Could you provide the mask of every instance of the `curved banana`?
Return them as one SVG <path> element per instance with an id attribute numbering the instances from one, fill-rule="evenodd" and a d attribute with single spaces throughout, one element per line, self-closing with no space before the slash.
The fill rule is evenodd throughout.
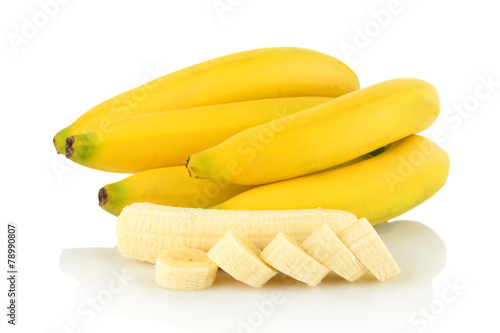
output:
<path id="1" fill-rule="evenodd" d="M 212 147 L 233 135 L 248 128 L 290 115 L 314 106 L 330 101 L 329 97 L 290 97 L 249 101 L 207 106 L 173 111 L 159 112 L 127 118 L 113 122 L 108 125 L 111 130 L 103 136 L 100 128 L 68 138 L 66 149 L 66 156 L 73 161 L 85 166 L 101 170 L 113 172 L 132 173 L 144 170 L 185 164 L 190 154 Z"/>
<path id="2" fill-rule="evenodd" d="M 439 114 L 439 97 L 434 86 L 422 80 L 408 78 L 385 81 L 353 92 L 299 113 L 275 120 L 271 122 L 250 128 L 231 137 L 218 145 L 190 156 L 187 166 L 192 177 L 198 178 L 225 179 L 237 184 L 252 185 L 264 184 L 302 176 L 340 164 L 369 152 L 377 148 L 423 130 L 432 124 Z"/>
<path id="3" fill-rule="evenodd" d="M 206 208 L 223 202 L 234 196 L 252 187 L 232 184 L 220 181 L 210 180 L 199 180 L 191 178 L 184 166 L 176 166 L 149 170 L 135 174 L 117 182 L 109 184 L 100 189 L 99 194 L 99 205 L 106 211 L 116 216 L 120 214 L 123 208 L 128 205 L 138 202 L 145 202 L 163 205 L 182 207 L 201 208 Z"/>
<path id="4" fill-rule="evenodd" d="M 108 134 L 108 128 L 104 125 L 116 120 L 142 114 L 174 110 L 209 105 L 269 98 L 303 96 L 319 96 L 336 97 L 350 92 L 359 88 L 359 82 L 354 72 L 342 62 L 330 56 L 313 50 L 289 47 L 278 47 L 251 50 L 228 55 L 198 64 L 169 74 L 114 97 L 94 107 L 82 115 L 72 124 L 57 133 L 54 138 L 54 143 L 58 152 L 64 154 L 67 138 L 76 134 L 84 133 L 100 127 L 103 134 Z"/>
<path id="5" fill-rule="evenodd" d="M 214 207 L 218 209 L 241 210 L 298 209 L 316 208 L 335 209 L 352 212 L 359 218 L 365 217 L 373 224 L 380 223 L 398 216 L 417 206 L 435 194 L 446 182 L 449 170 L 449 158 L 446 152 L 429 139 L 416 135 L 412 135 L 392 144 L 385 152 L 364 161 L 333 170 L 257 187 L 242 193 Z"/>

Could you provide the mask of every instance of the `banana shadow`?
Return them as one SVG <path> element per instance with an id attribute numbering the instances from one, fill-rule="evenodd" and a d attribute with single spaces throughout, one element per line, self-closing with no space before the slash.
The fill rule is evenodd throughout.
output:
<path id="1" fill-rule="evenodd" d="M 159 321 L 181 329 L 193 332 L 234 332 L 295 331 L 310 330 L 315 322 L 320 324 L 329 322 L 336 331 L 361 332 L 400 332 L 402 327 L 407 330 L 409 316 L 423 306 L 427 306 L 435 298 L 432 279 L 442 271 L 446 262 L 446 247 L 441 238 L 425 224 L 415 221 L 401 220 L 379 224 L 375 228 L 398 263 L 402 273 L 381 284 L 370 276 L 351 284 L 332 273 L 327 276 L 318 287 L 310 288 L 280 273 L 268 282 L 263 288 L 255 289 L 242 284 L 220 270 L 212 288 L 193 292 L 179 292 L 162 289 L 154 283 L 154 268 L 152 264 L 139 262 L 122 257 L 116 248 L 76 248 L 63 250 L 60 259 L 60 269 L 80 283 L 73 291 L 75 320 L 81 327 L 98 326 L 101 312 L 120 317 Z"/>

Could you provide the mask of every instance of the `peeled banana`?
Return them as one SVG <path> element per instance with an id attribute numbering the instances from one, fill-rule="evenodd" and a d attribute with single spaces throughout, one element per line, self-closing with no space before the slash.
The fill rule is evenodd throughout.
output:
<path id="1" fill-rule="evenodd" d="M 259 256 L 261 251 L 253 244 L 246 239 L 234 232 L 228 231 L 210 250 L 207 255 L 214 262 L 221 268 L 236 279 L 249 285 L 258 288 L 263 285 L 277 273 L 274 269 L 266 264 Z"/>
<path id="2" fill-rule="evenodd" d="M 258 100 L 207 106 L 187 109 L 146 114 L 115 121 L 108 125 L 113 129 L 103 136 L 99 128 L 86 133 L 74 135 L 69 138 L 66 147 L 66 157 L 75 162 L 88 167 L 100 170 L 113 172 L 130 173 L 151 169 L 185 164 L 190 154 L 209 148 L 237 133 L 251 127 L 272 121 L 280 122 L 278 119 L 331 100 L 326 97 L 289 97 Z"/>
<path id="3" fill-rule="evenodd" d="M 270 265 L 281 272 L 290 276 L 297 280 L 305 283 L 309 286 L 315 286 L 320 283 L 323 278 L 329 273 L 329 269 L 317 261 L 306 252 L 301 247 L 295 240 L 283 233 L 279 233 L 264 249 L 260 255 L 263 260 Z"/>
<path id="4" fill-rule="evenodd" d="M 325 54 L 307 49 L 288 47 L 277 47 L 252 50 L 233 54 L 218 58 L 183 69 L 164 76 L 114 97 L 90 109 L 69 126 L 58 132 L 53 139 L 58 153 L 66 154 L 66 139 L 77 134 L 85 133 L 98 128 L 101 136 L 112 134 L 113 128 L 109 123 L 113 121 L 143 114 L 218 104 L 269 98 L 303 96 L 318 96 L 337 97 L 359 88 L 359 82 L 353 71 L 339 60 Z"/>
<path id="5" fill-rule="evenodd" d="M 229 231 L 237 233 L 261 249 L 268 245 L 275 236 L 283 232 L 301 243 L 317 229 L 326 224 L 334 230 L 343 230 L 357 221 L 355 215 L 343 211 L 319 209 L 297 210 L 243 211 L 171 207 L 145 203 L 135 203 L 124 208 L 118 219 L 116 227 L 117 247 L 121 254 L 130 258 L 154 263 L 158 255 L 172 248 L 188 247 L 208 251 Z"/>
<path id="6" fill-rule="evenodd" d="M 207 180 L 195 179 L 189 176 L 185 166 L 169 167 L 149 170 L 137 173 L 117 182 L 106 185 L 99 190 L 99 204 L 102 209 L 116 216 L 119 215 L 124 207 L 136 202 L 145 202 L 162 205 L 182 207 L 205 208 L 221 203 L 238 194 L 253 187 L 232 184 L 217 180 Z"/>
<path id="7" fill-rule="evenodd" d="M 435 194 L 446 182 L 449 170 L 449 158 L 446 152 L 430 140 L 418 135 L 411 135 L 388 146 L 387 150 L 376 156 L 357 163 L 328 171 L 257 187 L 244 192 L 212 208 L 228 210 L 311 209 L 318 207 L 348 211 L 359 217 L 365 217 L 373 224 L 381 223 L 398 216 L 417 206 Z"/>
<path id="8" fill-rule="evenodd" d="M 352 282 L 357 280 L 368 271 L 365 267 L 337 236 L 330 227 L 324 225 L 307 238 L 302 244 L 302 248 L 310 255 L 329 269 L 348 281 Z"/>
<path id="9" fill-rule="evenodd" d="M 218 268 L 208 257 L 206 253 L 198 249 L 186 248 L 175 248 L 167 251 L 158 256 L 155 267 L 155 279 L 157 284 L 162 287 L 167 289 L 187 291 L 188 290 L 197 290 L 210 287 L 214 282 Z"/>
<path id="10" fill-rule="evenodd" d="M 190 175 L 195 178 L 223 179 L 237 184 L 252 185 L 264 184 L 293 178 L 313 173 L 346 162 L 380 147 L 425 129 L 432 124 L 439 114 L 439 97 L 434 86 L 419 79 L 406 78 L 386 81 L 358 90 L 317 106 L 280 119 L 279 124 L 267 123 L 244 130 L 213 147 L 190 156 L 187 165 Z"/>

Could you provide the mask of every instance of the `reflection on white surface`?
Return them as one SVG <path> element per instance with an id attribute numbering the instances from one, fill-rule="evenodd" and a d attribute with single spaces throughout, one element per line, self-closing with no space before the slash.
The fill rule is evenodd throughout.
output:
<path id="1" fill-rule="evenodd" d="M 280 274 L 275 277 L 262 288 L 254 289 L 236 281 L 220 270 L 213 287 L 205 290 L 192 292 L 176 292 L 163 289 L 154 284 L 154 270 L 152 264 L 133 261 L 123 258 L 115 248 L 79 248 L 63 250 L 60 260 L 61 270 L 79 281 L 80 285 L 74 291 L 75 311 L 82 327 L 98 326 L 99 315 L 109 315 L 147 320 L 160 321 L 187 331 L 198 332 L 281 332 L 285 331 L 300 332 L 314 328 L 340 332 L 412 332 L 417 330 L 409 324 L 410 315 L 421 307 L 427 305 L 434 299 L 432 280 L 444 267 L 446 260 L 446 249 L 444 243 L 434 231 L 422 223 L 411 221 L 396 221 L 379 225 L 375 227 L 401 268 L 401 274 L 383 283 L 378 282 L 372 278 L 365 278 L 360 282 L 350 283 L 333 274 L 328 275 L 318 287 L 311 288 Z"/>

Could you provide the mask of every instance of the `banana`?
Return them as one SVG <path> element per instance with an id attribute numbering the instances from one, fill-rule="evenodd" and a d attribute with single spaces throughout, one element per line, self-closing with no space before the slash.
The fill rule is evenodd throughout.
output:
<path id="1" fill-rule="evenodd" d="M 305 283 L 309 286 L 315 286 L 320 283 L 323 278 L 329 273 L 329 269 L 317 261 L 301 248 L 299 244 L 295 240 L 283 233 L 280 233 L 266 246 L 260 255 L 263 260 L 270 265 L 281 272 L 292 277 L 297 280 Z"/>
<path id="2" fill-rule="evenodd" d="M 334 230 L 343 230 L 358 220 L 352 213 L 342 211 L 318 209 L 297 210 L 251 211 L 219 210 L 195 208 L 187 208 L 164 206 L 146 203 L 135 203 L 124 208 L 118 219 L 116 227 L 117 243 L 117 248 L 123 256 L 135 259 L 154 263 L 158 255 L 172 248 L 188 247 L 208 251 L 229 231 L 236 233 L 247 239 L 261 249 L 268 245 L 275 236 L 282 232 L 292 237 L 298 242 L 302 242 L 317 229 L 326 224 Z"/>
<path id="3" fill-rule="evenodd" d="M 66 157 L 75 162 L 85 166 L 100 170 L 113 172 L 130 173 L 156 168 L 180 165 L 184 165 L 190 154 L 209 148 L 223 141 L 233 135 L 248 128 L 271 121 L 277 121 L 281 118 L 332 100 L 327 97 L 290 97 L 258 100 L 207 106 L 187 109 L 146 114 L 115 121 L 109 124 L 111 130 L 102 137 L 100 127 L 86 133 L 74 135 L 68 138 L 66 148 Z"/>
<path id="4" fill-rule="evenodd" d="M 364 217 L 349 227 L 341 231 L 337 235 L 339 238 L 370 272 L 380 281 L 384 281 L 400 273 L 400 269 L 396 262 L 371 224 Z"/>
<path id="5" fill-rule="evenodd" d="M 353 283 L 368 271 L 365 267 L 328 226 L 324 225 L 316 231 L 303 242 L 302 247 L 306 252 L 336 274 Z"/>
<path id="6" fill-rule="evenodd" d="M 330 209 L 337 209 L 351 212 L 360 218 L 365 217 L 373 224 L 381 223 L 405 213 L 434 195 L 446 182 L 449 170 L 449 158 L 446 152 L 429 139 L 417 135 L 413 135 L 389 145 L 386 151 L 366 160 L 340 168 L 311 175 L 257 187 L 244 192 L 212 208 L 229 210 L 308 209 L 320 207 Z"/>
<path id="7" fill-rule="evenodd" d="M 279 47 L 252 50 L 228 55 L 195 65 L 169 74 L 109 99 L 87 111 L 74 122 L 57 133 L 53 139 L 57 151 L 62 154 L 66 154 L 66 139 L 74 135 L 88 132 L 100 127 L 100 135 L 105 136 L 113 130 L 109 123 L 116 120 L 143 114 L 218 104 L 269 98 L 304 96 L 314 96 L 337 97 L 359 88 L 359 81 L 353 71 L 339 60 L 325 54 L 307 49 L 288 47 Z"/>
<path id="8" fill-rule="evenodd" d="M 181 207 L 202 208 L 208 208 L 221 203 L 253 187 L 234 184 L 217 180 L 194 179 L 190 177 L 185 166 L 174 166 L 143 171 L 127 177 L 120 181 L 106 185 L 98 191 L 99 206 L 110 214 L 118 216 L 125 206 L 138 202 L 144 202 L 162 205 Z M 371 158 L 367 154 L 343 164 L 348 165 Z"/>
<path id="9" fill-rule="evenodd" d="M 272 122 L 252 127 L 233 136 L 213 147 L 190 156 L 187 165 L 190 175 L 195 178 L 224 179 L 234 183 L 246 185 L 259 185 L 299 177 L 337 165 L 367 153 L 382 146 L 423 130 L 430 126 L 439 114 L 439 97 L 434 86 L 422 80 L 407 78 L 386 81 L 358 90 L 312 108 L 282 118 L 277 122 Z"/>
<path id="10" fill-rule="evenodd" d="M 181 207 L 206 208 L 221 203 L 238 194 L 252 187 L 247 186 L 243 186 L 215 180 L 203 180 L 191 178 L 184 166 L 169 167 L 149 170 L 137 173 L 117 182 L 106 185 L 99 190 L 98 198 L 100 207 L 113 215 L 118 216 L 124 207 L 136 202 L 146 202 L 156 204 Z"/>
<path id="11" fill-rule="evenodd" d="M 155 267 L 155 279 L 157 284 L 164 288 L 175 290 L 197 290 L 210 287 L 214 282 L 218 268 L 208 257 L 206 253 L 198 249 L 186 248 L 175 248 L 167 251 L 158 256 Z"/>
<path id="12" fill-rule="evenodd" d="M 208 251 L 208 257 L 226 272 L 236 279 L 258 289 L 263 285 L 277 273 L 274 269 L 267 265 L 259 256 L 261 251 L 253 244 L 241 236 L 234 232 L 229 231 Z"/>

